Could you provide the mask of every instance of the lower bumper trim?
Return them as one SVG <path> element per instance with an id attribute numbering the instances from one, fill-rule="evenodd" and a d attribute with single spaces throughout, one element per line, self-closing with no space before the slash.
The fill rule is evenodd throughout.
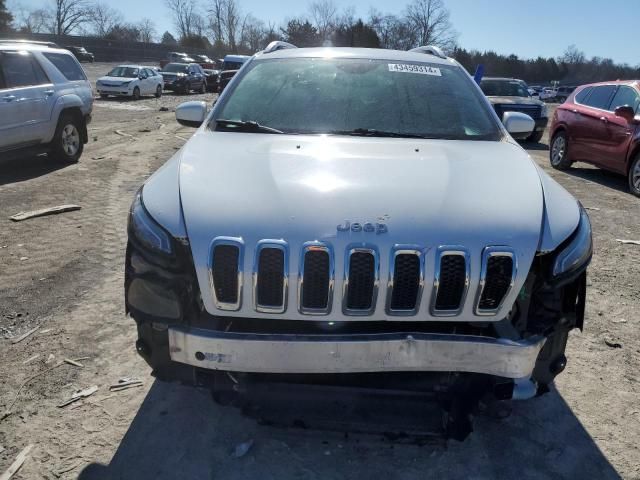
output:
<path id="1" fill-rule="evenodd" d="M 185 329 L 173 327 L 168 331 L 170 355 L 173 361 L 207 369 L 259 373 L 314 373 L 323 374 L 407 371 L 462 372 L 486 374 L 509 378 L 529 377 L 533 371 L 537 357 L 546 339 L 540 336 L 518 341 L 466 335 L 410 333 L 343 335 L 329 334 L 324 335 L 252 334 L 214 331 L 199 329 Z"/>

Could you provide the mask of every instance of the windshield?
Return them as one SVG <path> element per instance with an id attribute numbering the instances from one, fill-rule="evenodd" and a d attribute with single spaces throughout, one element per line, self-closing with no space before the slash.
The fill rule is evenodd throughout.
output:
<path id="1" fill-rule="evenodd" d="M 188 69 L 188 65 L 182 64 L 169 64 L 164 67 L 163 71 L 166 72 L 179 72 L 186 73 Z"/>
<path id="2" fill-rule="evenodd" d="M 139 68 L 127 67 L 116 67 L 108 73 L 108 76 L 115 77 L 134 78 L 138 77 L 139 72 Z"/>
<path id="3" fill-rule="evenodd" d="M 473 84 L 468 74 L 462 68 L 446 65 L 431 65 L 423 63 L 396 63 L 384 60 L 297 58 L 293 59 L 278 59 L 253 62 L 240 81 L 216 112 L 216 120 L 222 119 L 257 123 L 286 133 L 331 134 L 353 134 L 382 132 L 426 138 L 496 140 L 501 137 L 500 131 L 482 97 Z"/>
<path id="4" fill-rule="evenodd" d="M 529 95 L 528 88 L 524 82 L 517 80 L 482 80 L 481 87 L 486 96 L 505 96 L 528 97 Z"/>

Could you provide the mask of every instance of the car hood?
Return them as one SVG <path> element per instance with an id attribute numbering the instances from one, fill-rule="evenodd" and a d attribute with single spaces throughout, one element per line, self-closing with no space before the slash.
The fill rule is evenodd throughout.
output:
<path id="1" fill-rule="evenodd" d="M 256 243 L 263 239 L 284 239 L 289 243 L 291 281 L 294 289 L 300 250 L 303 243 L 316 240 L 328 242 L 335 251 L 336 280 L 344 269 L 343 255 L 350 245 L 372 245 L 380 251 L 380 279 L 387 279 L 389 253 L 394 245 L 417 245 L 427 253 L 427 276 L 434 266 L 431 256 L 440 245 L 460 245 L 469 250 L 472 260 L 470 289 L 478 285 L 481 252 L 488 245 L 506 245 L 515 249 L 519 267 L 514 299 L 525 279 L 540 240 L 544 206 L 540 177 L 534 164 L 522 148 L 507 141 L 491 142 L 397 139 L 325 136 L 303 136 L 216 132 L 201 129 L 182 150 L 179 171 L 180 195 L 184 220 L 192 251 L 205 306 L 212 314 L 217 312 L 208 284 L 208 264 L 212 239 L 221 236 L 241 238 L 245 246 L 244 265 L 245 279 L 252 270 Z M 386 224 L 386 233 L 338 231 L 336 226 L 344 221 Z M 243 303 L 250 311 L 226 312 L 230 315 L 259 315 L 251 309 L 251 288 L 245 288 Z M 293 307 L 283 317 L 303 319 Z M 383 307 L 376 310 L 377 318 L 386 319 Z M 472 307 L 465 307 L 463 314 L 473 316 Z"/>
<path id="2" fill-rule="evenodd" d="M 489 101 L 493 104 L 507 104 L 530 105 L 541 105 L 544 103 L 539 100 L 528 97 L 508 96 L 488 96 Z"/>
<path id="3" fill-rule="evenodd" d="M 121 77 L 106 76 L 98 78 L 98 81 L 116 83 L 129 82 L 133 80 L 137 80 L 137 77 Z"/>

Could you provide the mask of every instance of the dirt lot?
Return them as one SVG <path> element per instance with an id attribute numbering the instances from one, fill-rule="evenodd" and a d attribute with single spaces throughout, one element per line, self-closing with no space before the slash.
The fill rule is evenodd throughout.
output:
<path id="1" fill-rule="evenodd" d="M 595 254 L 590 273 L 585 331 L 572 333 L 568 350 L 569 364 L 552 393 L 515 406 L 511 416 L 503 420 L 478 417 L 475 431 L 466 442 L 435 442 L 420 446 L 391 442 L 377 436 L 349 436 L 304 430 L 285 430 L 259 425 L 235 409 L 215 406 L 207 392 L 154 381 L 147 366 L 134 352 L 135 330 L 132 320 L 124 316 L 122 283 L 127 208 L 137 187 L 179 148 L 192 131 L 178 126 L 171 110 L 186 97 L 168 94 L 160 99 L 96 101 L 89 143 L 79 164 L 61 167 L 42 157 L 0 163 L 0 412 L 9 409 L 13 412 L 0 422 L 0 473 L 28 443 L 36 445 L 15 478 L 141 479 L 146 478 L 403 478 L 640 478 L 640 269 L 640 246 L 619 244 L 616 239 L 640 239 L 640 201 L 627 193 L 624 179 L 580 164 L 565 174 L 549 169 L 546 143 L 529 147 L 530 155 L 590 209 L 594 232 Z M 72 202 L 83 206 L 80 211 L 14 223 L 7 218 L 15 212 Z M 96 394 L 67 408 L 56 408 L 77 389 L 98 385 Z M 108 387 L 122 377 L 143 378 L 144 386 L 110 394 Z M 235 444 L 251 439 L 255 443 L 242 459 L 231 456 Z M 92 80 L 109 69 L 106 64 L 88 66 Z M 18 344 L 11 340 L 36 326 L 41 329 Z M 57 362 L 85 357 L 82 367 Z M 213 95 L 189 96 L 211 102 Z M 34 373 L 44 373 L 19 389 Z"/>

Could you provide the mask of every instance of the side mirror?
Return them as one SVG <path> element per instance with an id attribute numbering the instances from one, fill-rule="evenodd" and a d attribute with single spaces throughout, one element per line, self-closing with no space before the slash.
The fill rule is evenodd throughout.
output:
<path id="1" fill-rule="evenodd" d="M 614 113 L 615 115 L 624 119 L 629 123 L 632 123 L 635 119 L 635 113 L 632 107 L 631 107 L 627 105 L 623 105 L 625 106 L 620 106 L 615 109 Z"/>
<path id="2" fill-rule="evenodd" d="M 190 101 L 181 104 L 177 107 L 175 112 L 176 120 L 182 125 L 196 128 L 201 126 L 205 119 L 207 114 L 207 107 L 205 101 Z"/>
<path id="3" fill-rule="evenodd" d="M 505 128 L 514 139 L 526 139 L 535 130 L 535 121 L 530 116 L 520 112 L 504 112 L 502 121 Z"/>

